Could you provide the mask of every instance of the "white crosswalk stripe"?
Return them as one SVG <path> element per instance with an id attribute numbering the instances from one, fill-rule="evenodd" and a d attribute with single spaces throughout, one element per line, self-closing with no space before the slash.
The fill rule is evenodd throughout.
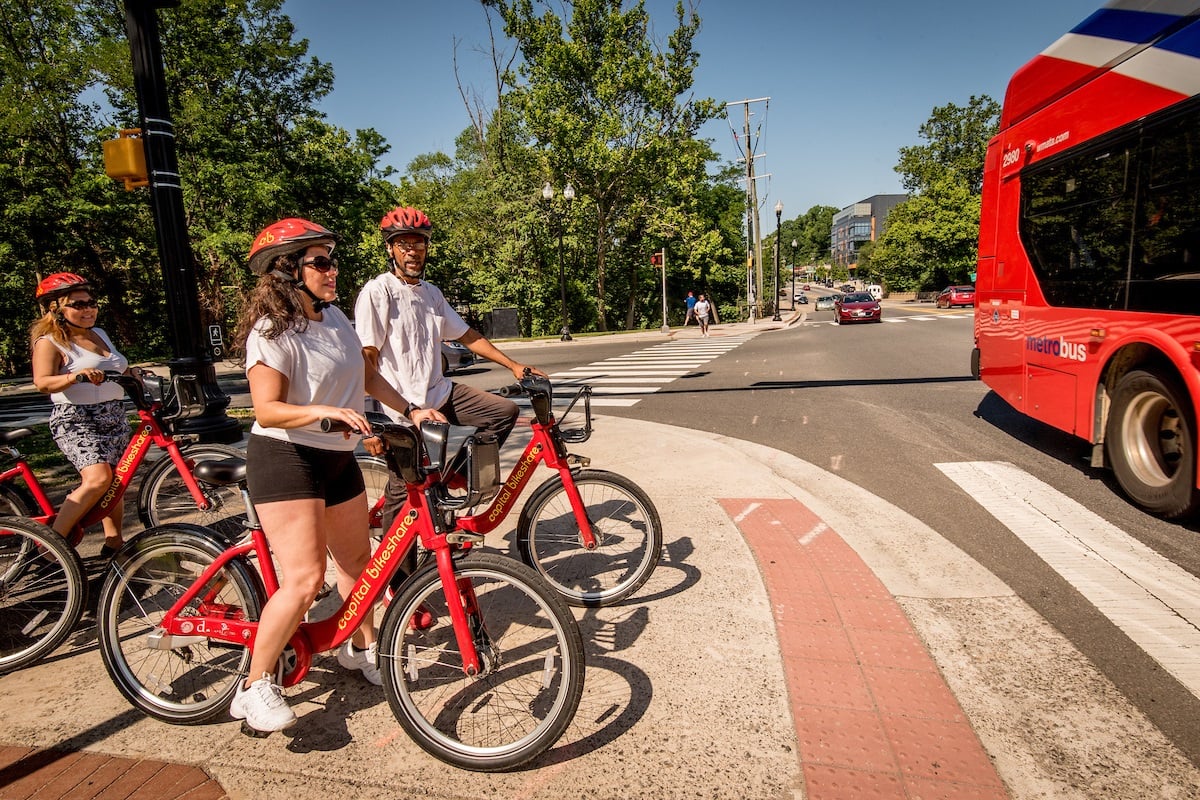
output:
<path id="1" fill-rule="evenodd" d="M 644 396 L 660 391 L 667 384 L 701 367 L 709 361 L 734 349 L 759 333 L 703 339 L 688 339 L 665 342 L 631 353 L 558 372 L 550 375 L 555 387 L 555 406 L 566 405 L 575 395 L 574 387 L 585 384 L 593 387 L 592 406 L 627 407 L 634 405 Z"/>
<path id="2" fill-rule="evenodd" d="M 1200 580 L 1073 500 L 1011 464 L 1003 462 L 961 462 L 935 465 L 1018 537 L 1192 693 L 1200 698 Z"/>

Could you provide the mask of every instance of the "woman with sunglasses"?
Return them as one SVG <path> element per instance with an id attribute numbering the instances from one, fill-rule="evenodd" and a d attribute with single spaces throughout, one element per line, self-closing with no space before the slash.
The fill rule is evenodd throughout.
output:
<path id="1" fill-rule="evenodd" d="M 53 524 L 54 531 L 66 536 L 86 511 L 92 508 L 111 484 L 115 467 L 131 434 L 123 404 L 124 392 L 117 384 L 104 381 L 105 371 L 130 372 L 128 360 L 116 349 L 106 332 L 96 326 L 98 310 L 92 286 L 78 274 L 63 272 L 50 275 L 40 282 L 35 296 L 45 313 L 31 326 L 32 359 L 34 387 L 51 395 L 50 429 L 57 446 L 81 475 L 81 484 L 64 499 Z M 123 504 L 117 503 L 103 523 L 105 541 L 100 555 L 110 557 L 122 544 Z"/>
<path id="2" fill-rule="evenodd" d="M 363 413 L 365 392 L 392 407 L 404 401 L 363 356 L 357 334 L 345 314 L 331 303 L 337 298 L 337 263 L 332 254 L 336 238 L 330 230 L 306 220 L 291 217 L 268 226 L 253 240 L 248 267 L 260 277 L 240 313 L 237 340 L 243 352 L 255 418 L 247 448 L 247 488 L 282 574 L 281 585 L 263 607 L 252 649 L 248 681 L 239 688 L 230 707 L 230 714 L 261 734 L 290 727 L 297 720 L 273 679 L 279 657 L 324 583 L 327 551 L 334 559 L 340 595 L 348 596 L 371 554 L 363 479 L 353 453 L 360 437 L 321 431 L 322 418 L 338 420 L 357 430 L 370 431 Z M 368 620 L 336 654 L 341 667 L 357 671 L 373 684 L 382 684 L 376 660 L 374 624 Z M 382 453 L 378 438 L 367 437 L 367 451 Z"/>

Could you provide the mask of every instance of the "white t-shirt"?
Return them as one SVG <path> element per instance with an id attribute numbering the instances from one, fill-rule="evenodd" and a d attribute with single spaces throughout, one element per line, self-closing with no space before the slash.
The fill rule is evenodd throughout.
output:
<path id="1" fill-rule="evenodd" d="M 441 341 L 461 338 L 470 327 L 449 304 L 438 288 L 422 280 L 412 286 L 389 271 L 374 278 L 363 287 L 355 303 L 355 327 L 362 345 L 379 349 L 379 374 L 407 400 L 423 408 L 440 408 L 449 398 L 453 383 L 442 374 Z M 385 408 L 394 421 L 401 419 L 403 409 Z"/>
<path id="2" fill-rule="evenodd" d="M 323 320 L 309 320 L 306 330 L 289 329 L 275 339 L 266 339 L 261 334 L 267 327 L 267 320 L 260 320 L 247 338 L 246 347 L 247 372 L 260 363 L 281 373 L 288 379 L 287 403 L 298 405 L 328 405 L 341 408 L 362 409 L 364 397 L 364 364 L 357 335 L 345 314 L 335 306 L 322 311 Z M 297 428 L 268 428 L 255 421 L 251 433 L 327 450 L 345 451 L 354 450 L 360 438 L 352 435 L 348 440 L 342 433 L 323 433 L 317 423 Z"/>
<path id="3" fill-rule="evenodd" d="M 118 352 L 105 332 L 101 329 L 93 327 L 91 330 L 102 340 L 109 351 L 109 356 L 103 356 L 82 348 L 73 342 L 66 349 L 49 337 L 41 337 L 50 340 L 63 356 L 63 363 L 60 374 L 66 374 L 85 369 L 98 369 L 108 371 L 125 372 L 129 365 L 127 358 Z M 63 391 L 52 393 L 49 398 L 53 404 L 89 405 L 114 400 L 122 400 L 125 396 L 125 392 L 118 384 L 106 381 L 98 385 L 87 382 L 73 384 Z"/>
<path id="4" fill-rule="evenodd" d="M 694 312 L 697 317 L 707 317 L 710 313 L 710 304 L 706 299 L 701 301 L 698 301 L 694 307 Z"/>

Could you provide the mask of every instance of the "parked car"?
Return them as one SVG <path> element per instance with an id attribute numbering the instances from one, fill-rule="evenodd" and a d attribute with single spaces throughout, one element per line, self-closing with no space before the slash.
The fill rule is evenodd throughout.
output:
<path id="1" fill-rule="evenodd" d="M 475 354 L 464 345 L 457 341 L 443 341 L 441 345 L 442 363 L 443 374 L 448 374 L 456 370 L 471 366 L 476 362 Z"/>
<path id="2" fill-rule="evenodd" d="M 801 292 L 794 295 L 793 299 L 795 303 L 802 304 L 808 304 L 809 300 L 805 294 Z"/>
<path id="3" fill-rule="evenodd" d="M 835 303 L 834 310 L 835 321 L 839 324 L 855 322 L 882 322 L 882 315 L 880 303 L 867 292 L 852 292 L 841 296 Z"/>
<path id="4" fill-rule="evenodd" d="M 937 295 L 935 302 L 936 308 L 951 308 L 957 306 L 973 306 L 975 302 L 975 287 L 970 285 L 959 285 L 957 286 L 948 286 Z"/>
<path id="5" fill-rule="evenodd" d="M 840 295 L 834 294 L 833 295 L 821 296 L 816 299 L 815 308 L 816 311 L 831 309 L 835 309 L 835 302 Z"/>

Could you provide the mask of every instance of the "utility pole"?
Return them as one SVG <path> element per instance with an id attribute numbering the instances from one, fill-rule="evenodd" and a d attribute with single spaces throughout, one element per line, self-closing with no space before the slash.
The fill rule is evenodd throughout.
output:
<path id="1" fill-rule="evenodd" d="M 751 140 L 750 119 L 750 103 L 769 102 L 769 96 L 726 103 L 726 107 L 738 105 L 744 105 L 744 147 L 735 133 L 735 138 L 746 163 L 746 292 L 750 321 L 754 323 L 757 312 L 757 305 L 762 295 L 763 281 L 761 260 L 758 256 L 760 252 L 760 234 L 754 168 L 754 147 Z"/>

